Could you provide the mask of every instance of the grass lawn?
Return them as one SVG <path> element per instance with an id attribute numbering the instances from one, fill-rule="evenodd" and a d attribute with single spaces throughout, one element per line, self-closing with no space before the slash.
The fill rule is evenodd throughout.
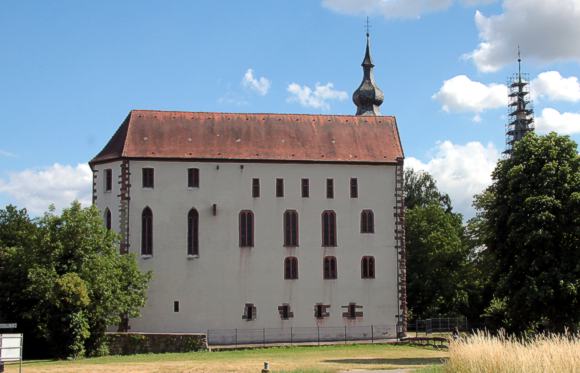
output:
<path id="1" fill-rule="evenodd" d="M 348 345 L 309 347 L 279 347 L 247 350 L 166 354 L 153 354 L 126 356 L 118 356 L 95 358 L 72 361 L 30 361 L 24 363 L 23 373 L 97 373 L 112 372 L 135 373 L 187 373 L 210 372 L 260 372 L 264 361 L 269 361 L 271 371 L 275 373 L 285 372 L 302 373 L 329 373 L 352 369 L 376 369 L 417 368 L 440 364 L 442 358 L 447 358 L 448 352 L 429 348 L 379 344 L 369 345 Z M 6 367 L 8 373 L 17 373 L 17 366 Z"/>

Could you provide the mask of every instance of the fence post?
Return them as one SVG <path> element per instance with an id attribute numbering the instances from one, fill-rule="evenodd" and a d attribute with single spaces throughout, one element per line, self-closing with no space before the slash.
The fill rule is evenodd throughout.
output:
<path id="1" fill-rule="evenodd" d="M 265 328 L 263 328 L 263 343 L 264 347 L 266 343 L 265 331 Z"/>
<path id="2" fill-rule="evenodd" d="M 371 343 L 374 343 L 374 325 L 371 325 Z"/>
<path id="3" fill-rule="evenodd" d="M 320 327 L 318 325 L 317 327 L 317 338 L 318 346 L 320 346 L 320 330 L 319 332 Z"/>
<path id="4" fill-rule="evenodd" d="M 344 331 L 344 341 L 346 345 L 347 342 L 347 327 L 345 324 Z"/>
<path id="5" fill-rule="evenodd" d="M 290 341 L 292 347 L 293 341 L 293 327 L 291 327 L 290 330 Z"/>
<path id="6" fill-rule="evenodd" d="M 235 345 L 237 348 L 238 344 L 238 330 L 236 327 L 235 332 Z"/>

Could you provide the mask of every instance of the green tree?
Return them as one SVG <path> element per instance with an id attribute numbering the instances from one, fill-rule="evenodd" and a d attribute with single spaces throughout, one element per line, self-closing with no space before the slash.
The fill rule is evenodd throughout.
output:
<path id="1" fill-rule="evenodd" d="M 427 172 L 416 172 L 408 168 L 405 172 L 406 217 L 407 279 L 407 292 L 409 309 L 412 317 L 425 317 L 438 315 L 465 314 L 469 301 L 469 295 L 466 290 L 467 276 L 469 272 L 469 249 L 467 245 L 461 215 L 452 212 L 451 200 L 448 195 L 440 192 L 437 188 L 435 180 Z"/>
<path id="2" fill-rule="evenodd" d="M 408 299 L 410 308 L 414 315 L 427 316 L 459 314 L 467 302 L 467 294 L 464 288 L 464 276 L 467 263 L 468 251 L 463 241 L 463 229 L 460 215 L 446 212 L 442 207 L 436 204 L 431 204 L 425 207 L 417 206 L 408 211 L 406 216 L 407 256 Z"/>
<path id="3" fill-rule="evenodd" d="M 493 278 L 496 283 L 493 300 L 487 310 L 502 317 L 506 327 L 513 332 L 545 330 L 562 331 L 566 328 L 577 329 L 580 323 L 580 160 L 577 150 L 577 144 L 568 137 L 552 133 L 543 137 L 531 133 L 516 143 L 511 157 L 500 161 L 493 173 L 493 183 L 475 202 L 479 210 L 480 224 L 478 234 L 487 247 L 487 254 L 495 269 Z"/>
<path id="4" fill-rule="evenodd" d="M 4 264 L 0 269 L 0 308 L 6 311 L 7 315 L 34 326 L 33 334 L 52 347 L 55 355 L 62 357 L 72 357 L 101 354 L 105 351 L 104 336 L 107 326 L 119 324 L 122 315 L 136 317 L 145 301 L 145 295 L 150 273 L 140 273 L 133 255 L 119 255 L 119 235 L 105 229 L 97 208 L 81 208 L 79 202 L 75 202 L 59 216 L 51 210 L 34 223 L 33 236 L 28 239 L 17 239 L 10 242 L 11 248 L 0 241 L 0 258 Z M 22 215 L 15 214 L 12 206 L 0 211 L 0 216 L 9 216 L 0 222 L 0 232 L 4 230 L 11 232 L 11 227 L 20 227 L 15 222 L 25 220 Z M 20 237 L 17 231 L 7 237 Z"/>

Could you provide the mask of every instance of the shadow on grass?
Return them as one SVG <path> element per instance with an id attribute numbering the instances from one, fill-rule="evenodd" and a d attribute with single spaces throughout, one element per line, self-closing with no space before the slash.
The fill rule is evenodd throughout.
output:
<path id="1" fill-rule="evenodd" d="M 440 364 L 446 359 L 438 358 L 368 358 L 354 359 L 344 359 L 324 360 L 323 362 L 327 363 L 346 364 L 365 364 L 370 365 L 374 364 L 379 365 L 430 365 Z"/>

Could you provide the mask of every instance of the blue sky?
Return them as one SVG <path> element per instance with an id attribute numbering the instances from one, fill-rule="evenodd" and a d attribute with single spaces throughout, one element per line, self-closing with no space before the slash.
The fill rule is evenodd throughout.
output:
<path id="1" fill-rule="evenodd" d="M 370 18 L 372 51 L 376 81 L 385 94 L 382 114 L 396 116 L 409 166 L 429 171 L 437 178 L 440 188 L 451 195 L 459 212 L 471 216 L 470 197 L 489 184 L 489 173 L 504 146 L 504 130 L 507 99 L 504 85 L 507 77 L 517 70 L 516 55 L 517 44 L 521 44 L 524 68 L 532 80 L 538 132 L 556 129 L 580 141 L 580 86 L 578 82 L 580 54 L 580 0 L 319 0 L 205 1 L 4 1 L 0 2 L 0 206 L 11 202 L 39 214 L 53 201 L 60 208 L 76 198 L 86 202 L 90 199 L 90 177 L 86 162 L 99 152 L 131 109 L 241 112 L 355 114 L 351 96 L 362 78 L 361 64 L 365 44 L 364 25 L 367 14 Z"/>

